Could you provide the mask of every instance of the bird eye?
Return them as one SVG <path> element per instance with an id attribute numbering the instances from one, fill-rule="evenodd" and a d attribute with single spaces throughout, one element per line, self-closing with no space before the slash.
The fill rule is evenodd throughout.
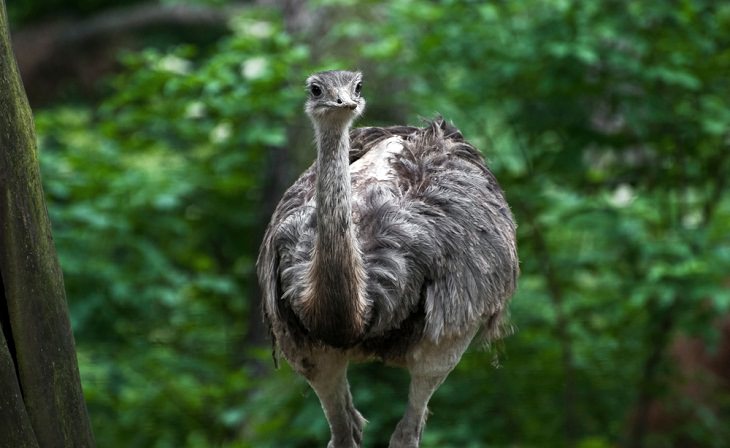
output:
<path id="1" fill-rule="evenodd" d="M 322 94 L 322 90 L 321 89 L 318 85 L 314 84 L 310 86 L 310 91 L 313 97 L 318 97 Z"/>
<path id="2" fill-rule="evenodd" d="M 358 82 L 356 85 L 355 89 L 355 93 L 359 95 L 361 92 L 362 86 L 362 82 Z"/>

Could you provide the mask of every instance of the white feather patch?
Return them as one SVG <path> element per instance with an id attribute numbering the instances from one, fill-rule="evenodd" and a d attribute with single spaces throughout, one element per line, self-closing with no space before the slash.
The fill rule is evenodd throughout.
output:
<path id="1" fill-rule="evenodd" d="M 350 165 L 350 173 L 375 180 L 384 181 L 390 180 L 394 178 L 394 173 L 391 166 L 391 156 L 400 153 L 403 149 L 403 142 L 402 138 L 395 136 L 382 141 L 370 150 L 359 159 Z"/>

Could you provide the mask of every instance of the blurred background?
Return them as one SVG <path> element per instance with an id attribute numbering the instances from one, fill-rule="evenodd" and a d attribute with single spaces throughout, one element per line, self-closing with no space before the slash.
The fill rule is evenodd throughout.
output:
<path id="1" fill-rule="evenodd" d="M 43 179 L 70 304 L 85 395 L 99 447 L 324 447 L 330 434 L 314 393 L 285 363 L 275 371 L 267 331 L 260 319 L 254 264 L 263 230 L 283 191 L 314 158 L 313 137 L 302 109 L 306 76 L 319 69 L 358 68 L 365 72 L 366 125 L 413 124 L 441 113 L 484 153 L 505 190 L 517 220 L 523 274 L 510 310 L 515 333 L 496 345 L 470 351 L 433 399 L 423 447 L 729 447 L 730 435 L 730 3 L 707 0 L 659 0 L 651 2 L 556 0 L 491 1 L 303 0 L 233 2 L 224 0 L 9 0 L 8 7 L 17 58 L 36 119 Z M 356 404 L 368 420 L 365 447 L 384 447 L 406 405 L 407 373 L 375 364 L 352 366 L 351 381 Z"/>

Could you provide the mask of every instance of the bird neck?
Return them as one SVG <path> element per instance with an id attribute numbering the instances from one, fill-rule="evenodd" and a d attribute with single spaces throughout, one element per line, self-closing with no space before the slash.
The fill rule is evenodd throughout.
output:
<path id="1" fill-rule="evenodd" d="M 342 239 L 347 240 L 349 245 L 356 243 L 353 232 L 352 217 L 352 190 L 349 166 L 349 155 L 350 145 L 348 129 L 317 128 L 317 164 L 316 199 L 318 242 L 323 253 L 330 252 L 332 247 L 330 242 Z"/>
<path id="2" fill-rule="evenodd" d="M 349 167 L 349 125 L 325 127 L 315 127 L 317 141 L 316 220 L 316 235 L 311 276 L 312 294 L 312 322 L 310 330 L 318 337 L 329 344 L 345 346 L 353 344 L 364 333 L 368 308 L 364 293 L 364 272 L 362 258 L 352 219 L 352 190 Z"/>

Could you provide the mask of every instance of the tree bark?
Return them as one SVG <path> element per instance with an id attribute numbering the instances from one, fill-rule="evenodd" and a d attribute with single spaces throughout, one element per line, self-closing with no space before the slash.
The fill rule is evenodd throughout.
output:
<path id="1" fill-rule="evenodd" d="M 11 48 L 4 0 L 0 0 L 0 328 L 0 445 L 10 447 L 92 447 L 94 443 L 88 416 L 82 393 L 74 344 L 68 314 L 63 280 L 51 234 L 50 225 L 40 180 L 33 120 Z"/>

